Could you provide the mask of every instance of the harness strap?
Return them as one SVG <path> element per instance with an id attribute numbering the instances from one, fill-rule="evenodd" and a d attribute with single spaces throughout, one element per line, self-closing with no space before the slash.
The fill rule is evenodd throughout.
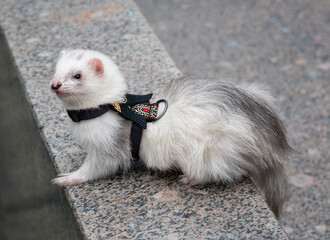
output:
<path id="1" fill-rule="evenodd" d="M 74 123 L 75 122 L 79 122 L 83 120 L 87 120 L 96 118 L 111 110 L 111 105 L 102 105 L 95 109 L 77 110 L 67 110 L 68 115 Z"/>
<path id="2" fill-rule="evenodd" d="M 97 118 L 105 113 L 110 110 L 114 110 L 118 112 L 126 119 L 135 122 L 145 129 L 147 128 L 147 123 L 156 119 L 157 112 L 158 108 L 158 104 L 150 104 L 149 101 L 153 94 L 141 95 L 136 95 L 126 94 L 122 102 L 112 104 L 108 104 L 102 105 L 97 108 L 90 109 L 76 110 L 67 110 L 69 117 L 75 122 L 79 122 L 83 120 L 87 120 Z"/>
<path id="3" fill-rule="evenodd" d="M 104 114 L 110 110 L 116 111 L 123 117 L 128 120 L 132 121 L 132 124 L 130 136 L 132 150 L 131 151 L 134 162 L 139 160 L 139 151 L 142 135 L 143 129 L 147 129 L 147 122 L 151 122 L 157 120 L 165 114 L 167 107 L 167 100 L 160 100 L 157 102 L 152 104 L 148 102 L 152 98 L 152 94 L 142 95 L 136 95 L 126 94 L 122 102 L 110 104 L 102 105 L 97 108 L 93 109 L 75 110 L 67 110 L 67 112 L 72 121 L 77 122 L 96 118 Z M 165 108 L 158 118 L 157 117 L 158 106 L 159 102 L 165 102 Z"/>
<path id="4" fill-rule="evenodd" d="M 143 129 L 141 126 L 134 122 L 132 122 L 131 130 L 130 134 L 131 146 L 131 152 L 133 161 L 135 162 L 139 161 L 139 155 L 140 145 L 142 137 Z"/>

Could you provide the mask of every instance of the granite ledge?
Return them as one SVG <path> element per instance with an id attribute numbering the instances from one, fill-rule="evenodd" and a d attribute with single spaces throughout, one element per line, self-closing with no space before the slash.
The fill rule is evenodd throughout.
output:
<path id="1" fill-rule="evenodd" d="M 51 76 L 58 52 L 63 48 L 85 48 L 97 50 L 110 55 L 119 66 L 128 82 L 131 92 L 142 93 L 147 90 L 143 86 L 156 90 L 172 78 L 181 74 L 132 0 L 94 1 L 91 7 L 80 0 L 69 1 L 65 0 L 56 1 L 44 0 L 25 1 L 13 0 L 2 0 L 0 4 L 0 24 L 4 31 L 18 69 L 33 111 L 56 168 L 60 172 L 72 171 L 80 166 L 85 155 L 84 150 L 74 142 L 67 130 L 65 122 L 67 117 L 63 108 L 49 91 L 48 83 Z M 110 178 L 66 188 L 67 195 L 81 229 L 86 239 L 131 238 L 194 238 L 225 239 L 256 238 L 287 239 L 286 234 L 249 179 L 227 186 L 213 184 L 203 187 L 190 187 L 179 184 L 176 173 L 158 173 L 139 168 L 125 175 L 119 174 Z"/>

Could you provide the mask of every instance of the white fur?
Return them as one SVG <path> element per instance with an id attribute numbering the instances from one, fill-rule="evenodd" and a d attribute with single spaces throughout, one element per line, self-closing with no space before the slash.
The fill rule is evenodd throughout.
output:
<path id="1" fill-rule="evenodd" d="M 120 101 L 126 92 L 127 86 L 117 66 L 113 63 L 111 59 L 98 52 L 85 50 L 76 50 L 72 51 L 61 51 L 60 58 L 56 66 L 56 71 L 50 85 L 60 82 L 62 85 L 59 91 L 72 94 L 72 96 L 61 99 L 66 109 L 73 110 L 91 108 L 95 108 L 103 104 L 116 102 Z M 114 148 L 116 148 L 114 140 L 116 138 L 117 130 L 123 127 L 123 119 L 117 115 L 107 113 L 97 118 L 87 121 L 83 121 L 79 123 L 69 122 L 69 129 L 77 140 L 87 151 L 87 156 L 83 164 L 77 171 L 67 174 L 63 174 L 58 178 L 54 179 L 53 182 L 60 185 L 70 185 L 107 176 L 116 172 L 120 167 L 124 168 L 128 168 L 130 164 L 129 144 L 126 144 L 126 153 L 120 154 L 115 158 L 110 158 Z M 103 76 L 95 75 L 87 62 L 93 58 L 97 58 L 101 60 L 105 67 Z M 71 77 L 80 72 L 84 79 L 78 80 Z"/>
<path id="2" fill-rule="evenodd" d="M 148 124 L 147 128 L 144 132 L 140 148 L 140 156 L 147 167 L 160 170 L 167 170 L 175 168 L 181 169 L 184 174 L 180 181 L 186 184 L 202 184 L 213 181 L 231 182 L 248 175 L 255 179 L 257 185 L 265 191 L 266 199 L 277 216 L 284 201 L 285 197 L 287 181 L 285 161 L 290 148 L 286 141 L 285 130 L 282 123 L 278 118 L 272 106 L 273 99 L 262 86 L 255 84 L 243 87 L 238 87 L 212 79 L 182 78 L 172 82 L 153 99 L 157 100 L 163 98 L 169 102 L 169 107 L 166 113 L 160 120 Z M 102 104 L 119 102 L 123 97 L 127 89 L 126 84 L 116 65 L 106 56 L 97 52 L 86 50 L 74 50 L 61 53 L 51 85 L 61 84 L 60 88 L 53 91 L 59 92 L 70 93 L 69 97 L 61 99 L 66 109 L 78 109 L 95 108 Z M 75 172 L 61 175 L 52 182 L 61 185 L 70 185 L 100 178 L 114 173 L 120 168 L 126 169 L 130 167 L 131 160 L 129 136 L 130 130 L 130 123 L 111 110 L 98 118 L 75 123 L 71 122 L 69 128 L 74 136 L 86 149 L 88 153 L 83 165 Z M 104 74 L 96 74 L 88 63 L 93 57 L 101 60 L 104 66 Z M 72 77 L 77 73 L 81 73 L 83 77 L 80 82 Z"/>
<path id="3" fill-rule="evenodd" d="M 140 156 L 148 167 L 161 170 L 165 170 L 179 168 L 187 176 L 192 179 L 197 183 L 201 184 L 214 181 L 231 182 L 237 180 L 248 173 L 242 169 L 235 166 L 246 163 L 237 153 L 246 149 L 241 149 L 243 141 L 245 146 L 257 151 L 254 146 L 255 142 L 254 135 L 251 128 L 250 122 L 244 117 L 223 111 L 219 111 L 211 102 L 205 102 L 206 108 L 199 106 L 204 99 L 198 99 L 186 97 L 182 97 L 175 100 L 169 99 L 171 105 L 167 112 L 159 121 L 153 122 L 148 124 L 148 128 L 143 134 L 143 138 L 140 148 Z M 167 99 L 167 95 L 161 91 L 157 98 L 163 98 Z"/>
<path id="4" fill-rule="evenodd" d="M 131 165 L 129 159 L 130 155 L 128 154 L 111 158 L 113 149 L 117 147 L 115 142 L 113 141 L 115 138 L 116 130 L 121 128 L 123 120 L 118 116 L 107 113 L 97 118 L 87 121 L 83 121 L 80 123 L 69 122 L 69 128 L 76 139 L 87 151 L 87 155 L 82 166 L 77 171 L 63 175 L 53 181 L 55 183 L 61 185 L 71 185 L 104 177 L 108 175 L 113 174 L 121 167 L 127 168 Z M 127 151 L 129 151 L 129 146 L 126 146 Z"/>
<path id="5" fill-rule="evenodd" d="M 112 60 L 104 55 L 98 52 L 87 50 L 76 50 L 72 51 L 61 51 L 60 58 L 56 66 L 56 72 L 50 84 L 57 82 L 62 83 L 61 92 L 74 94 L 73 96 L 62 102 L 67 109 L 73 110 L 91 108 L 96 108 L 101 104 L 105 104 L 111 102 L 118 102 L 127 90 L 127 86 L 116 64 L 114 64 Z M 104 69 L 104 75 L 101 77 L 96 76 L 88 65 L 88 61 L 94 58 L 97 58 L 101 60 L 106 67 Z M 72 77 L 77 73 L 82 73 L 84 79 L 77 81 Z M 89 79 L 85 79 L 87 75 Z"/>

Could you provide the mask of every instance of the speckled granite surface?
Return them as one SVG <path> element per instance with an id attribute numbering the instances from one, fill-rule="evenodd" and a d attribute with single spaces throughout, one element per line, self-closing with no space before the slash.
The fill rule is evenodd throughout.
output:
<path id="1" fill-rule="evenodd" d="M 64 109 L 49 91 L 48 82 L 51 76 L 58 52 L 63 48 L 90 48 L 109 54 L 120 67 L 130 86 L 131 91 L 137 93 L 144 92 L 144 87 L 155 89 L 161 87 L 164 83 L 180 73 L 132 1 L 93 1 L 88 5 L 78 1 L 39 1 L 1 0 L 0 5 L 0 23 L 4 30 L 41 131 L 44 136 L 55 165 L 59 172 L 71 171 L 81 165 L 85 152 L 74 142 L 65 126 L 66 115 Z M 189 187 L 179 184 L 175 173 L 156 173 L 141 169 L 137 169 L 126 175 L 119 174 L 110 178 L 67 188 L 66 193 L 86 239 L 130 238 L 190 238 L 230 239 L 249 238 L 287 239 L 286 235 L 250 181 L 246 180 L 236 184 L 225 186 Z"/>

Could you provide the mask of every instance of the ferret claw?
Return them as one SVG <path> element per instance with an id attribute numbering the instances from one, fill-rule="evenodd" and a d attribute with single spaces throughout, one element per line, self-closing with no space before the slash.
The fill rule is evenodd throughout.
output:
<path id="1" fill-rule="evenodd" d="M 70 175 L 70 173 L 62 173 L 57 176 L 59 177 L 64 177 Z"/>
<path id="2" fill-rule="evenodd" d="M 179 177 L 179 181 L 184 184 L 186 185 L 193 186 L 197 185 L 197 183 L 195 179 L 189 177 L 184 175 L 180 175 Z"/>
<path id="3" fill-rule="evenodd" d="M 58 177 L 52 180 L 51 183 L 54 184 L 61 186 L 66 186 L 75 185 L 83 182 L 83 179 L 77 176 L 78 175 L 74 172 L 70 173 L 59 174 Z"/>

